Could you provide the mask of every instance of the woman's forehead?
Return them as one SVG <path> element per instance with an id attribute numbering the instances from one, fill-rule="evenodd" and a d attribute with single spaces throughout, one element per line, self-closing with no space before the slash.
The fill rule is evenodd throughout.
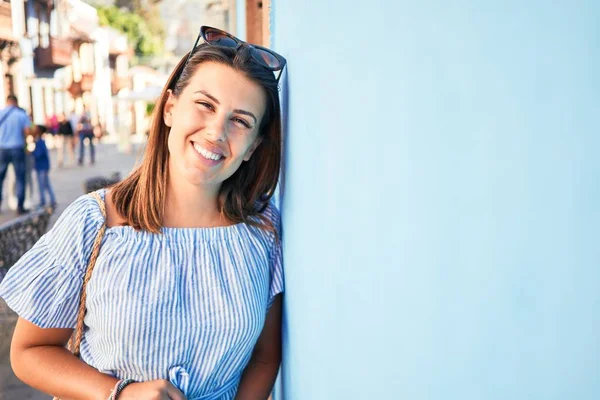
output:
<path id="1" fill-rule="evenodd" d="M 196 96 L 200 96 L 204 93 L 208 93 L 213 97 L 221 104 L 238 108 L 243 106 L 247 108 L 252 107 L 253 111 L 262 114 L 266 103 L 266 97 L 264 89 L 257 83 L 253 81 L 242 73 L 226 65 L 213 62 L 204 62 L 198 66 L 185 90 L 191 95 Z"/>

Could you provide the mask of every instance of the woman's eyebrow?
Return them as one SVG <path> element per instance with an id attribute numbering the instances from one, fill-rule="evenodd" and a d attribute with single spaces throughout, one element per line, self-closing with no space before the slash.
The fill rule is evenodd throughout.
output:
<path id="1" fill-rule="evenodd" d="M 211 99 L 213 101 L 218 105 L 220 105 L 220 102 L 213 96 L 206 91 L 204 90 L 199 90 L 193 93 L 199 93 L 203 94 L 207 97 Z"/>
<path id="2" fill-rule="evenodd" d="M 248 111 L 237 109 L 235 109 L 234 112 L 237 113 L 247 115 L 253 118 L 255 124 L 257 123 L 257 119 L 255 115 L 252 113 Z"/>
<path id="3" fill-rule="evenodd" d="M 239 109 L 235 109 L 234 112 L 237 113 L 250 116 L 254 119 L 254 123 L 257 123 L 257 119 L 255 115 L 252 112 L 244 110 Z M 193 93 L 200 93 L 204 95 L 213 101 L 218 105 L 220 105 L 220 102 L 213 96 L 206 91 L 204 90 L 199 90 Z"/>

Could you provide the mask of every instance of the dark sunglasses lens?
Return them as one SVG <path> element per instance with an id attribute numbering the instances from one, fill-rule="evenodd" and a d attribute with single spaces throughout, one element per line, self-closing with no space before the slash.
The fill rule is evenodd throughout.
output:
<path id="1" fill-rule="evenodd" d="M 281 63 L 278 58 L 271 53 L 267 51 L 261 49 L 255 48 L 253 54 L 254 58 L 261 63 L 270 68 L 277 69 L 281 67 Z"/>
<path id="2" fill-rule="evenodd" d="M 227 47 L 231 47 L 236 48 L 237 44 L 235 40 L 220 31 L 212 29 L 209 29 L 204 32 L 204 38 L 209 44 L 218 46 Z"/>

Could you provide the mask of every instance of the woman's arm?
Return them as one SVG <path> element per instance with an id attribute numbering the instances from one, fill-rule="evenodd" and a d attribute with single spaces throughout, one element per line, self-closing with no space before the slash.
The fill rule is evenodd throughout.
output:
<path id="1" fill-rule="evenodd" d="M 238 400 L 265 400 L 269 398 L 277 375 L 281 360 L 281 323 L 282 295 L 277 295 L 274 299 L 270 309 L 267 315 L 264 327 L 254 349 L 252 357 L 245 369 L 235 399 Z"/>
<path id="2" fill-rule="evenodd" d="M 101 373 L 78 359 L 64 347 L 68 341 L 73 331 L 72 329 L 43 329 L 24 319 L 19 318 L 15 330 L 11 346 L 11 365 L 17 377 L 25 383 L 46 393 L 55 395 L 64 400 L 95 399 L 106 400 L 118 379 Z"/>
<path id="3" fill-rule="evenodd" d="M 13 337 L 11 348 L 11 365 L 17 377 L 27 384 L 46 393 L 56 396 L 63 400 L 107 400 L 119 379 L 102 373 L 80 360 L 64 347 L 72 334 L 73 329 L 43 329 L 19 317 Z M 185 400 L 185 396 L 174 386 L 166 380 L 152 380 L 152 381 L 133 383 L 126 387 L 118 398 L 120 400 Z"/>

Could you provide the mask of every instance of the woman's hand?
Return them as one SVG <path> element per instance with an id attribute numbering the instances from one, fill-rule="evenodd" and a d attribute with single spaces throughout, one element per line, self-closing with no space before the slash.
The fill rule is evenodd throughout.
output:
<path id="1" fill-rule="evenodd" d="M 129 385 L 121 392 L 117 398 L 119 400 L 186 400 L 185 395 L 167 380 L 154 380 L 149 382 L 134 383 Z"/>

